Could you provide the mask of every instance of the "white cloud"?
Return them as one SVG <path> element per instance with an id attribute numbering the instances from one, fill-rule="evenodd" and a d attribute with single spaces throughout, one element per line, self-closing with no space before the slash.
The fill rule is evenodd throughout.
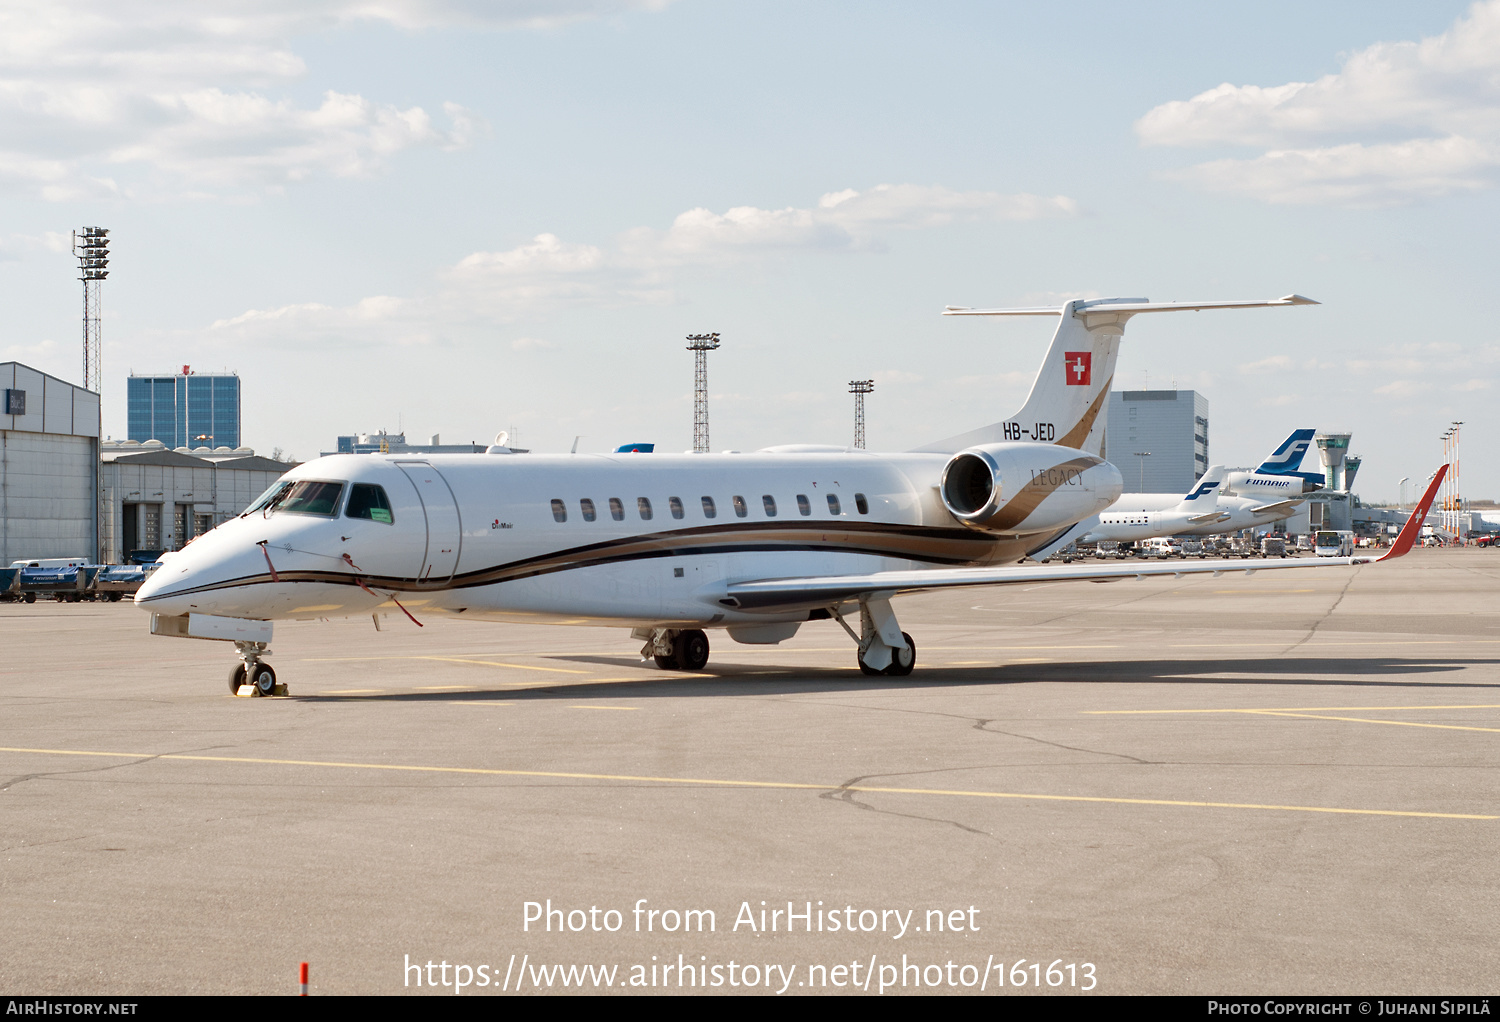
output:
<path id="1" fill-rule="evenodd" d="M 961 192 L 939 186 L 880 184 L 862 192 L 851 188 L 823 195 L 815 206 L 804 208 L 763 209 L 751 206 L 733 207 L 721 214 L 699 207 L 680 214 L 666 232 L 644 228 L 628 233 L 622 246 L 638 262 L 728 257 L 752 250 L 843 250 L 871 246 L 881 230 L 930 228 L 962 220 L 1026 220 L 1077 215 L 1077 203 L 1065 196 L 1042 197 L 1027 193 L 1007 194 L 985 191 Z"/>
<path id="2" fill-rule="evenodd" d="M 1275 355 L 1253 362 L 1239 364 L 1238 371 L 1243 374 L 1256 375 L 1278 373 L 1288 371 L 1294 368 L 1294 361 L 1286 355 Z"/>
<path id="3" fill-rule="evenodd" d="M 1373 389 L 1372 393 L 1398 398 L 1412 398 L 1428 392 L 1433 389 L 1431 384 L 1424 381 L 1404 380 L 1398 380 Z"/>
<path id="4" fill-rule="evenodd" d="M 618 306 L 674 302 L 673 278 L 683 267 L 761 258 L 794 251 L 846 253 L 871 249 L 883 230 L 931 228 L 965 218 L 1029 219 L 1038 215 L 1067 216 L 1075 206 L 1063 196 L 1050 199 L 985 192 L 962 193 L 935 186 L 881 185 L 864 192 L 849 190 L 816 207 L 767 210 L 749 206 L 735 207 L 721 214 L 698 208 L 679 215 L 666 230 L 642 227 L 626 232 L 611 245 L 569 242 L 548 232 L 508 250 L 475 252 L 435 273 L 436 289 L 414 298 L 375 297 L 344 309 L 318 304 L 296 304 L 269 310 L 253 310 L 213 323 L 216 335 L 243 345 L 255 336 L 355 343 L 351 332 L 358 325 L 359 343 L 430 343 L 448 326 L 472 322 L 505 323 L 529 318 L 565 305 Z M 512 342 L 517 351 L 548 345 L 530 337 Z"/>
<path id="5" fill-rule="evenodd" d="M 1365 206 L 1390 204 L 1500 185 L 1500 0 L 1476 3 L 1443 34 L 1422 40 L 1375 44 L 1347 58 L 1339 72 L 1311 82 L 1295 82 L 1273 87 L 1221 85 L 1187 100 L 1169 102 L 1152 109 L 1135 124 L 1144 145 L 1256 147 L 1265 150 L 1259 157 L 1214 160 L 1168 175 L 1202 188 L 1252 196 L 1273 203 L 1311 203 Z"/>
<path id="6" fill-rule="evenodd" d="M 549 28 L 575 20 L 664 7 L 669 0 L 336 0 L 192 3 L 181 0 L 129 0 L 103 5 L 76 0 L 0 4 L 0 190 L 57 201 L 125 196 L 141 198 L 257 194 L 317 175 L 347 177 L 374 174 L 396 153 L 416 147 L 459 148 L 486 129 L 482 118 L 454 102 L 444 103 L 440 116 L 417 106 L 403 108 L 331 89 L 317 106 L 303 106 L 276 93 L 306 72 L 304 61 L 290 49 L 293 38 L 359 22 L 383 22 L 407 30 L 439 28 Z"/>

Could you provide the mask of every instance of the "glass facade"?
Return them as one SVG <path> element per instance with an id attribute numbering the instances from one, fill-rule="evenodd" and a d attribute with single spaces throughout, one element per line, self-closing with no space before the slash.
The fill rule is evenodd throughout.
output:
<path id="1" fill-rule="evenodd" d="M 240 381 L 236 375 L 210 374 L 159 377 L 131 375 L 127 382 L 127 438 L 135 441 L 158 440 L 170 447 L 241 447 L 240 419 Z"/>

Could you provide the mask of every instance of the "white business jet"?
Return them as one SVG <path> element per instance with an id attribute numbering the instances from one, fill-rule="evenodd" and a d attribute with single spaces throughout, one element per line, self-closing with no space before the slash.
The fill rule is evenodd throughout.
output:
<path id="1" fill-rule="evenodd" d="M 1131 505 L 1129 493 L 1121 497 L 1110 509 L 1080 524 L 1081 542 L 1092 543 L 1103 541 L 1134 542 L 1152 538 L 1179 535 L 1196 528 L 1217 526 L 1233 517 L 1231 512 L 1219 507 L 1219 490 L 1225 475 L 1225 466 L 1213 466 L 1175 506 L 1162 509 L 1136 508 Z"/>
<path id="2" fill-rule="evenodd" d="M 720 628 L 739 643 L 769 644 L 787 640 L 807 621 L 833 620 L 852 637 L 865 674 L 907 675 L 915 666 L 916 644 L 898 625 L 891 601 L 897 595 L 962 586 L 1246 570 L 1242 562 L 1202 562 L 1194 566 L 1019 565 L 1022 557 L 1110 505 L 1123 490 L 1120 471 L 1100 457 L 1104 425 L 1101 419 L 1124 326 L 1138 313 L 1306 305 L 1312 301 L 1295 295 L 1263 302 L 1153 303 L 1143 299 L 1074 300 L 1058 308 L 991 310 L 949 308 L 947 315 L 1047 315 L 1060 322 L 1025 405 L 1014 417 L 901 454 L 807 448 L 740 454 L 512 455 L 501 445 L 482 455 L 333 455 L 295 467 L 247 510 L 173 555 L 136 594 L 156 634 L 233 641 L 241 657 L 229 680 L 268 695 L 279 688 L 267 657 L 274 620 L 363 615 L 399 608 L 413 617 L 435 614 L 520 623 L 612 624 L 630 628 L 662 669 L 698 670 L 709 660 L 708 628 Z M 1275 565 L 1279 569 L 1364 563 L 1347 557 Z"/>

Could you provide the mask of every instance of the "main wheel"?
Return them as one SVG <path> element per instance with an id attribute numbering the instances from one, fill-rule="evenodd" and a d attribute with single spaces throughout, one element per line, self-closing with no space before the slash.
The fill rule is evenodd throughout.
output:
<path id="1" fill-rule="evenodd" d="M 665 670 L 678 670 L 676 661 L 673 656 L 669 656 L 655 655 L 654 660 L 658 668 Z"/>
<path id="2" fill-rule="evenodd" d="M 862 673 L 867 676 L 876 676 L 882 674 L 883 672 L 866 664 L 862 657 L 858 657 L 858 664 Z"/>
<path id="3" fill-rule="evenodd" d="M 246 667 L 242 662 L 234 666 L 229 675 L 229 686 L 232 694 L 237 694 L 240 687 L 246 683 Z"/>
<path id="4" fill-rule="evenodd" d="M 109 602 L 120 602 L 123 594 L 119 591 L 111 591 L 108 595 Z"/>
<path id="5" fill-rule="evenodd" d="M 916 649 L 912 637 L 903 631 L 902 636 L 907 646 L 906 649 L 892 649 L 892 662 L 882 673 L 888 676 L 904 677 L 910 675 L 914 669 L 916 657 Z"/>
<path id="6" fill-rule="evenodd" d="M 274 670 L 268 665 L 262 663 L 256 665 L 251 675 L 258 696 L 273 696 L 276 685 L 276 678 Z"/>
<path id="7" fill-rule="evenodd" d="M 674 642 L 675 658 L 680 669 L 690 671 L 697 671 L 703 669 L 709 660 L 710 650 L 708 638 L 702 630 L 687 630 L 679 634 Z"/>
<path id="8" fill-rule="evenodd" d="M 36 594 L 32 592 L 25 593 L 23 598 L 25 603 L 32 604 L 36 602 Z"/>

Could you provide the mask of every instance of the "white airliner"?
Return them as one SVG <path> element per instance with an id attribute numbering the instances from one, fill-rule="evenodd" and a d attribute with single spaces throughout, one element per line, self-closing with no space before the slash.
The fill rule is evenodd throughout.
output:
<path id="1" fill-rule="evenodd" d="M 789 639 L 805 621 L 833 620 L 852 637 L 863 672 L 908 675 L 915 665 L 915 643 L 899 626 L 890 601 L 898 595 L 961 586 L 1248 570 L 1242 562 L 1200 562 L 1195 565 L 1020 565 L 1022 557 L 1113 503 L 1123 490 L 1120 472 L 1101 458 L 1104 407 L 1125 323 L 1139 313 L 1316 304 L 1297 295 L 1266 301 L 1156 304 L 1144 299 L 1073 300 L 1059 308 L 1004 310 L 948 309 L 948 315 L 1049 315 L 1060 320 L 1025 406 L 1014 417 L 904 453 L 800 449 L 714 455 L 551 455 L 494 453 L 432 456 L 344 455 L 321 458 L 294 468 L 246 511 L 175 553 L 139 590 L 135 602 L 152 613 L 155 634 L 234 641 L 241 658 L 229 681 L 268 694 L 279 687 L 266 658 L 274 620 L 363 615 L 394 605 L 409 613 L 524 623 L 612 624 L 628 627 L 662 668 L 698 670 L 709 660 L 708 628 L 724 629 L 737 642 L 767 644 Z M 1365 557 L 1278 562 L 1277 569 L 1365 563 Z"/>

